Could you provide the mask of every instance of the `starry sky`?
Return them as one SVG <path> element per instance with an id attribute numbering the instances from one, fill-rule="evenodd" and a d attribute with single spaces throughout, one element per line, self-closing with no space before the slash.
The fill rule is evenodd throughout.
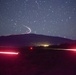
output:
<path id="1" fill-rule="evenodd" d="M 76 40 L 76 0 L 0 0 L 0 36 L 7 35 L 21 34 L 25 34 L 30 31 L 28 30 L 31 29 L 31 33 L 40 34 L 52 36 L 57 36 L 61 37 L 68 38 Z"/>

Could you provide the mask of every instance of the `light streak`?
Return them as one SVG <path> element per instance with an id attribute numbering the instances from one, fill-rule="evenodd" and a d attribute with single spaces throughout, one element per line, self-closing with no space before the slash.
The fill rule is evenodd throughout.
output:
<path id="1" fill-rule="evenodd" d="M 71 51 L 76 51 L 76 49 L 70 49 L 62 48 L 64 49 L 60 48 L 48 48 L 46 49 L 56 50 L 60 50 Z"/>
<path id="2" fill-rule="evenodd" d="M 18 52 L 0 52 L 0 54 L 11 54 L 18 55 L 20 53 Z"/>
<path id="3" fill-rule="evenodd" d="M 72 51 L 76 51 L 76 49 L 62 49 L 65 50 Z"/>
<path id="4" fill-rule="evenodd" d="M 27 32 L 28 34 L 31 33 L 31 28 L 27 26 L 24 26 L 30 31 Z"/>

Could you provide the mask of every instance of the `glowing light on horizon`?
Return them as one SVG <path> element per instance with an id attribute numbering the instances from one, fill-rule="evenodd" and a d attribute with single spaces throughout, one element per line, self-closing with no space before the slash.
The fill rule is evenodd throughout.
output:
<path id="1" fill-rule="evenodd" d="M 50 45 L 48 44 L 43 44 L 42 46 L 44 47 L 48 47 Z"/>

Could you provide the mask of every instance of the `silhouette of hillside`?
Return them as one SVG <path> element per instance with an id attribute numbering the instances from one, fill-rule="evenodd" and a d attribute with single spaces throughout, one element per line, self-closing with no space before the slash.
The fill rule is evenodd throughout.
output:
<path id="1" fill-rule="evenodd" d="M 60 37 L 50 36 L 41 35 L 33 34 L 22 34 L 20 35 L 15 35 L 5 36 L 1 36 L 0 39 L 0 46 L 30 46 L 38 44 L 48 43 L 51 44 L 55 44 L 68 43 L 72 43 L 75 41 L 73 40 Z"/>

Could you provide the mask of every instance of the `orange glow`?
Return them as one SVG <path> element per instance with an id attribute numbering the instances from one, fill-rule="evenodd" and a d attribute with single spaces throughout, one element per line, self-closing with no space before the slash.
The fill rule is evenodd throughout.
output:
<path id="1" fill-rule="evenodd" d="M 0 52 L 0 54 L 11 54 L 18 55 L 20 53 L 16 52 Z"/>

